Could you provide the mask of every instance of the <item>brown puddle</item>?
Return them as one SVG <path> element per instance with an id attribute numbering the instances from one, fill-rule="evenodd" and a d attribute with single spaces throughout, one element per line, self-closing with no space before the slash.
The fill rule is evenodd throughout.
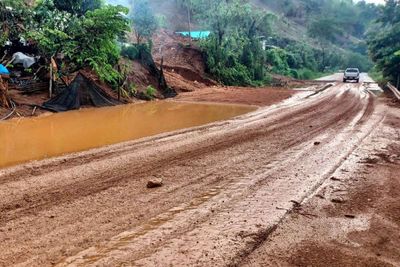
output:
<path id="1" fill-rule="evenodd" d="M 253 106 L 194 103 L 160 101 L 140 104 L 123 105 L 112 107 L 86 109 L 33 118 L 24 118 L 7 121 L 0 123 L 0 167 L 5 167 L 32 160 L 36 160 L 81 151 L 145 137 L 167 132 L 201 125 L 234 117 L 255 110 Z"/>

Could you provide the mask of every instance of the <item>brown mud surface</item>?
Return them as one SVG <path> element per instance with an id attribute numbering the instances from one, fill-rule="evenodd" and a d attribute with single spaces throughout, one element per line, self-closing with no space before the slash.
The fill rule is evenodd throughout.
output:
<path id="1" fill-rule="evenodd" d="M 269 106 L 280 102 L 296 94 L 296 91 L 282 88 L 266 87 L 255 88 L 214 86 L 212 87 L 208 87 L 198 91 L 183 93 L 179 94 L 175 99 L 176 100 L 184 101 L 207 102 L 229 103 L 234 104 L 241 104 L 263 106 Z"/>
<path id="2" fill-rule="evenodd" d="M 0 170 L 0 265 L 42 266 L 230 266 L 246 263 L 263 265 L 265 256 L 270 255 L 259 250 L 269 247 L 268 239 L 273 237 L 305 200 L 310 199 L 329 178 L 350 173 L 362 164 L 352 159 L 358 149 L 379 147 L 376 153 L 384 153 L 394 139 L 371 140 L 376 133 L 385 133 L 389 116 L 388 107 L 359 84 L 339 84 L 317 93 L 304 91 L 272 107 L 261 108 L 254 112 L 230 120 L 57 158 L 40 161 Z M 370 230 L 369 217 L 361 216 L 357 210 L 346 210 L 346 214 L 355 215 L 354 223 L 346 229 L 354 235 L 352 242 L 362 242 L 363 236 L 357 232 Z M 319 247 L 312 243 L 305 243 L 291 254 L 281 250 L 283 256 L 293 255 L 293 259 L 302 258 L 300 253 Z M 394 230 L 398 227 L 396 212 L 381 212 L 387 226 Z M 380 166 L 383 157 L 397 161 L 398 151 L 395 146 L 391 156 L 378 157 L 364 166 Z M 378 241 L 389 248 L 399 243 L 393 231 L 389 241 Z M 162 179 L 162 187 L 148 189 L 146 184 L 153 179 Z M 389 191 L 393 198 L 397 198 L 396 187 L 390 191 L 384 184 L 388 179 L 382 179 L 380 189 Z M 336 211 L 322 208 L 326 218 Z M 318 251 L 319 255 L 328 254 L 328 247 Z M 384 169 L 390 178 L 390 168 L 383 164 Z M 368 236 L 366 243 L 377 246 Z M 361 152 L 357 152 L 361 160 L 366 158 Z M 372 193 L 370 203 L 377 204 Z M 296 225 L 306 231 L 306 225 Z M 339 226 L 337 236 L 342 237 Z M 290 265 L 296 260 L 285 261 Z M 289 245 L 292 239 L 284 239 Z M 344 204 L 332 203 L 339 207 Z"/>
<path id="3" fill-rule="evenodd" d="M 400 266 L 400 128 L 400 110 L 398 105 L 388 109 L 385 118 L 378 128 L 372 133 L 312 196 L 291 212 L 275 231 L 250 254 L 243 258 L 239 266 L 370 266 Z M 385 103 L 392 103 L 392 99 L 385 99 Z"/>

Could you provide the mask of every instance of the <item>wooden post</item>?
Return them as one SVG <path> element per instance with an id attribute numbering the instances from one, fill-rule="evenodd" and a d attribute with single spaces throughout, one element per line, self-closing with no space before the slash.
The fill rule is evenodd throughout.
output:
<path id="1" fill-rule="evenodd" d="M 50 73 L 49 88 L 49 98 L 53 97 L 52 96 L 53 86 L 53 65 L 51 61 L 50 64 Z"/>
<path id="2" fill-rule="evenodd" d="M 121 68 L 119 64 L 118 63 L 118 67 L 117 65 L 119 75 L 118 78 L 118 90 L 117 88 L 118 92 L 118 101 L 120 101 L 121 95 Z"/>

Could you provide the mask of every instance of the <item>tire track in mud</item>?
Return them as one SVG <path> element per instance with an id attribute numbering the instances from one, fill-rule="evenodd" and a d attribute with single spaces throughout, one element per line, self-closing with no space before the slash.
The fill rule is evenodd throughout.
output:
<path id="1" fill-rule="evenodd" d="M 68 157 L 68 160 L 60 156 L 60 160 L 54 159 L 55 162 L 46 163 L 46 160 L 42 161 L 39 161 L 38 165 L 34 165 L 31 167 L 19 168 L 3 171 L 4 172 L 0 177 L 0 185 L 7 182 L 28 177 L 42 175 L 56 171 L 74 167 L 81 164 L 85 163 L 89 160 L 93 162 L 112 157 L 117 157 L 125 153 L 130 153 L 134 149 L 144 149 L 152 140 L 136 141 L 131 144 L 127 143 L 126 147 L 115 149 L 102 151 L 94 153 L 77 153 Z M 313 111 L 318 107 L 323 106 L 334 100 L 334 96 L 330 95 L 312 103 L 306 107 L 302 106 L 297 109 L 302 111 L 303 116 L 309 114 L 304 114 Z M 296 114 L 293 110 L 290 114 L 285 114 L 271 122 L 271 124 L 286 120 L 293 119 L 294 115 L 299 116 L 302 114 Z M 177 133 L 182 134 L 189 133 L 193 131 L 209 130 L 210 126 L 204 126 L 196 127 L 193 129 L 178 131 Z M 222 139 L 231 139 L 235 135 L 228 133 L 226 137 L 221 137 L 220 143 L 225 141 Z M 215 123 L 217 127 L 220 126 L 225 126 L 230 122 L 218 122 L 220 123 Z M 202 144 L 203 151 L 208 152 L 207 148 L 215 145 L 206 145 L 206 147 Z M 154 141 L 164 142 L 163 140 L 159 140 L 156 136 Z M 167 137 L 171 134 L 163 134 L 162 137 Z M 162 159 L 157 162 L 151 162 L 154 163 L 160 163 Z M 182 158 L 187 155 L 182 154 Z M 191 151 L 187 151 L 186 153 L 191 153 Z M 260 119 L 258 116 L 256 120 Z"/>
<path id="2" fill-rule="evenodd" d="M 166 158 L 162 158 L 156 161 L 146 163 L 144 167 L 134 170 L 127 176 L 128 171 L 135 166 L 129 165 L 118 169 L 119 174 L 115 174 L 115 169 L 108 170 L 93 177 L 88 180 L 79 181 L 63 187 L 61 192 L 58 187 L 52 190 L 45 191 L 36 195 L 28 194 L 24 194 L 20 200 L 13 198 L 12 203 L 8 204 L 3 202 L 0 206 L 0 210 L 3 214 L 0 219 L 0 224 L 21 216 L 25 211 L 36 212 L 49 207 L 48 204 L 53 205 L 59 205 L 68 201 L 88 196 L 102 191 L 117 185 L 125 180 L 134 177 L 151 176 L 172 165 L 184 162 L 194 161 L 199 158 L 210 153 L 214 153 L 239 144 L 244 144 L 250 142 L 254 142 L 259 139 L 264 138 L 290 126 L 292 127 L 299 126 L 304 122 L 304 119 L 309 117 L 311 113 L 315 112 L 316 108 L 323 105 L 319 112 L 329 116 L 330 106 L 325 106 L 334 100 L 334 96 L 330 96 L 322 102 L 307 108 L 298 113 L 295 117 L 291 114 L 267 124 L 267 126 L 274 125 L 271 129 L 256 129 L 250 133 L 246 133 L 247 129 L 242 129 L 228 136 L 220 137 L 211 144 L 207 144 L 191 150 L 183 152 L 168 159 L 168 166 L 165 165 Z M 303 136 L 295 141 L 286 140 L 286 144 L 279 148 L 285 150 L 295 145 L 307 136 Z M 307 132 L 309 137 L 325 128 L 326 126 L 317 126 L 312 130 Z M 349 92 L 347 89 L 343 96 L 344 100 L 353 99 L 349 97 Z M 7 216 L 7 212 L 18 210 L 13 216 Z M 111 177 L 106 179 L 103 177 Z M 278 120 L 283 122 L 278 123 Z"/>
<path id="3" fill-rule="evenodd" d="M 164 155 L 158 155 L 155 160 L 144 161 L 141 167 L 135 168 L 140 158 L 123 168 L 115 168 L 95 175 L 86 180 L 64 186 L 55 184 L 54 189 L 50 188 L 36 194 L 32 192 L 28 204 L 21 202 L 19 208 L 3 211 L 0 217 L 9 216 L 0 225 L 6 225 L 22 223 L 22 234 L 25 220 L 37 225 L 37 240 L 26 242 L 4 255 L 4 261 L 13 262 L 12 258 L 19 254 L 21 262 L 32 265 L 39 260 L 17 251 L 40 246 L 46 238 L 43 227 L 37 217 L 48 210 L 66 209 L 71 211 L 76 206 L 75 214 L 70 214 L 71 218 L 54 219 L 50 224 L 57 225 L 56 229 L 68 224 L 74 218 L 78 219 L 83 216 L 92 217 L 97 203 L 94 199 L 101 198 L 103 193 L 115 189 L 115 199 L 109 199 L 112 203 L 105 203 L 101 210 L 105 218 L 109 218 L 117 227 L 94 221 L 92 227 L 109 233 L 101 238 L 86 242 L 79 248 L 79 251 L 106 240 L 125 230 L 132 229 L 132 225 L 123 225 L 123 221 L 133 214 L 143 213 L 143 207 L 137 212 L 126 204 L 117 202 L 118 198 L 123 199 L 128 193 L 133 195 L 128 199 L 133 203 L 152 203 L 152 209 L 134 222 L 136 226 L 144 224 L 156 215 L 167 211 L 171 208 L 201 196 L 205 189 L 212 187 L 224 187 L 231 182 L 240 181 L 246 174 L 263 171 L 265 166 L 279 163 L 281 157 L 289 150 L 297 151 L 311 142 L 315 137 L 334 130 L 341 131 L 348 121 L 365 107 L 358 96 L 348 89 L 338 99 L 334 90 L 341 90 L 342 86 L 338 86 L 317 98 L 307 105 L 292 108 L 272 118 L 262 115 L 241 129 L 228 130 L 221 135 L 212 136 L 212 142 L 206 139 L 198 142 L 190 152 L 190 145 L 183 145 L 174 151 L 169 151 Z M 176 185 L 159 193 L 151 194 L 141 188 L 149 175 L 159 173 L 177 175 Z M 58 261 L 64 256 L 57 251 L 60 247 L 59 242 L 57 246 L 49 247 L 45 251 L 38 249 L 32 252 L 45 262 L 51 259 Z M 262 182 L 249 186 L 248 193 L 238 197 L 244 199 L 269 179 L 262 179 Z M 63 238 L 64 244 L 71 245 L 91 236 L 83 232 L 83 237 L 76 240 L 69 237 Z M 205 135 L 213 131 L 218 132 L 218 127 L 209 129 L 205 128 Z M 74 205 L 80 201 L 87 204 L 86 208 Z M 123 153 L 130 154 L 131 145 L 126 149 L 122 148 Z M 111 217 L 108 208 L 114 209 L 115 218 Z M 212 218 L 215 214 L 211 214 L 202 219 L 205 223 L 208 218 Z M 59 236 L 68 235 L 68 231 L 63 229 Z M 69 251 L 67 255 L 75 255 L 78 251 Z M 88 231 L 86 223 L 80 231 Z M 15 235 L 15 241 L 10 241 L 17 243 L 20 238 Z M 117 157 L 115 151 L 108 154 Z M 54 254 L 53 258 L 45 254 Z M 229 159 L 229 155 L 237 158 Z M 114 204 L 121 207 L 113 208 Z M 122 174 L 115 174 L 116 170 Z M 17 203 L 11 201 L 9 205 Z"/>
<path id="4" fill-rule="evenodd" d="M 86 266 L 84 265 L 92 263 L 109 264 L 115 264 L 115 263 L 119 264 L 117 260 L 117 262 L 110 261 L 112 262 L 103 262 L 101 258 L 105 255 L 101 255 L 103 252 L 106 254 L 108 253 L 107 257 L 117 256 L 118 259 L 118 254 L 114 255 L 112 254 L 113 250 L 113 249 L 118 250 L 118 238 L 116 247 L 114 242 L 111 246 L 111 248 L 107 248 L 107 247 L 102 251 L 100 250 L 100 255 L 99 254 L 99 253 L 94 253 L 94 256 L 89 254 L 93 252 L 92 251 L 88 251 L 86 257 L 79 258 L 79 255 L 76 262 L 72 261 L 75 264 Z M 360 105 L 356 105 L 354 106 L 350 105 L 350 109 L 344 110 L 344 114 L 351 114 L 347 116 L 346 116 L 340 120 L 342 122 L 338 125 L 335 126 L 339 128 L 343 126 L 352 116 L 354 116 L 354 112 L 362 111 L 360 109 Z M 151 241 L 153 252 L 158 247 L 167 245 L 164 243 L 160 244 L 156 244 L 156 240 L 146 240 L 146 242 L 145 243 L 141 243 L 139 239 L 137 246 L 138 244 L 137 248 L 140 248 L 140 251 L 136 251 L 136 253 L 140 253 L 135 255 L 136 256 L 143 259 L 144 255 L 140 256 L 138 255 L 143 254 L 142 250 L 144 245 L 147 241 L 147 245 Z M 251 186 L 251 191 L 248 184 L 247 189 L 250 191 L 245 194 L 246 195 L 241 195 L 239 199 L 245 199 L 246 197 L 247 196 L 253 192 L 257 191 L 257 187 L 258 188 L 268 182 L 266 181 L 269 179 L 261 179 Z M 153 262 L 145 262 L 144 266 L 145 265 L 152 265 L 161 266 L 159 265 L 162 261 L 166 262 L 175 262 L 170 258 L 169 257 L 167 261 L 161 256 L 162 260 Z M 180 233 L 176 233 L 176 231 L 174 234 L 179 236 L 179 234 L 182 235 L 190 231 L 193 231 L 193 229 L 199 226 L 198 223 L 196 225 L 192 225 L 192 227 L 190 227 L 183 232 L 180 229 Z M 133 243 L 134 243 L 133 240 L 129 240 L 129 234 L 127 238 L 126 233 L 123 237 L 124 241 L 119 243 L 123 246 L 127 244 L 123 243 L 127 240 L 128 240 L 128 244 L 129 246 L 129 241 Z M 271 230 L 267 229 L 262 229 L 261 234 L 265 236 L 265 232 L 269 232 Z M 129 252 L 130 256 L 128 257 L 132 257 L 132 252 L 135 251 L 134 248 L 130 248 Z M 176 256 L 179 252 L 174 250 L 175 253 L 174 253 L 168 255 L 172 255 Z M 173 238 L 173 236 L 168 238 L 168 236 L 163 238 L 163 240 L 169 240 L 169 238 Z M 234 201 L 233 199 L 229 199 L 229 200 L 230 206 Z M 137 237 L 137 233 L 133 232 L 135 233 L 131 233 L 136 239 Z M 181 221 L 178 228 L 182 228 L 182 225 L 183 221 Z M 163 229 L 156 228 L 159 232 L 163 232 Z M 131 262 L 128 258 L 127 260 L 128 263 L 131 264 L 136 261 Z M 159 256 L 160 256 L 159 251 L 155 253 Z M 200 218 L 196 218 L 196 222 L 198 222 Z M 188 248 L 190 245 L 194 245 L 195 247 L 195 244 L 188 244 Z M 205 220 L 201 220 L 200 224 L 206 220 L 204 219 Z M 189 264 L 188 262 L 184 262 L 184 264 Z M 124 247 L 123 247 L 124 250 L 128 248 Z M 195 262 L 190 262 L 191 265 Z M 165 227 L 167 229 L 172 227 Z M 216 212 L 214 209 L 213 214 Z M 143 264 L 143 262 L 140 264 L 139 265 Z M 163 254 L 167 254 L 169 253 L 165 253 Z M 353 112 L 350 111 L 355 111 Z"/>

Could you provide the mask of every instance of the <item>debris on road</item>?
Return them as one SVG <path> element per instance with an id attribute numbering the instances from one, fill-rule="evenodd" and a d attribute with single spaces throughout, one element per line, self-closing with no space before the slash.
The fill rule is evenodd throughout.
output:
<path id="1" fill-rule="evenodd" d="M 152 179 L 148 181 L 147 186 L 147 188 L 152 189 L 150 188 L 154 188 L 161 187 L 163 184 L 163 179 L 161 178 L 152 178 Z"/>
<path id="2" fill-rule="evenodd" d="M 341 198 L 335 198 L 331 199 L 331 202 L 334 203 L 341 204 L 345 202 L 345 200 Z"/>

